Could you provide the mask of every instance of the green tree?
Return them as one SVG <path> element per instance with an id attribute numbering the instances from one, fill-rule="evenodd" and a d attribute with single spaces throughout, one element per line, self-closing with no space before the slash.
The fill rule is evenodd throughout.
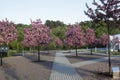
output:
<path id="1" fill-rule="evenodd" d="M 107 34 L 107 29 L 106 24 L 102 21 L 100 21 L 100 22 L 96 24 L 95 32 L 96 36 L 96 37 L 100 38 L 102 34 L 105 34 L 103 33 Z"/>
<path id="2" fill-rule="evenodd" d="M 64 40 L 65 36 L 66 28 L 68 27 L 55 27 L 57 28 L 53 28 L 52 31 L 53 35 L 55 35 L 55 37 L 58 37 L 62 40 Z"/>
<path id="3" fill-rule="evenodd" d="M 62 27 L 66 26 L 64 23 L 58 20 L 56 21 L 50 20 L 46 20 L 45 25 L 49 26 L 51 29 L 53 28 L 60 27 L 58 26 Z"/>

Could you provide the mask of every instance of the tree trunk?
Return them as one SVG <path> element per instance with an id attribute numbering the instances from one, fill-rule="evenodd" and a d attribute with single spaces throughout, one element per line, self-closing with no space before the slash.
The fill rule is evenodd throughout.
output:
<path id="1" fill-rule="evenodd" d="M 110 47 L 110 43 L 109 45 L 110 41 L 110 36 L 109 38 L 110 30 L 109 26 L 110 27 L 109 23 L 107 23 L 107 24 L 108 36 L 108 57 L 109 69 L 109 73 L 111 76 L 111 58 Z"/>
<path id="2" fill-rule="evenodd" d="M 93 55 L 92 50 L 92 46 L 91 49 L 91 55 Z"/>
<path id="3" fill-rule="evenodd" d="M 78 57 L 77 49 L 77 45 L 76 48 L 76 57 Z"/>
<path id="4" fill-rule="evenodd" d="M 0 53 L 1 65 L 1 67 L 3 63 L 2 60 L 2 53 Z"/>
<path id="5" fill-rule="evenodd" d="M 38 63 L 40 60 L 40 46 L 38 44 Z"/>

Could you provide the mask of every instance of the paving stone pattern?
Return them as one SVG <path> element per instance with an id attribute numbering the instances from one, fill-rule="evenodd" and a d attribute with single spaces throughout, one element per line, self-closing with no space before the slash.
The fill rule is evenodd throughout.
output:
<path id="1" fill-rule="evenodd" d="M 63 53 L 59 52 L 57 54 L 56 52 L 55 60 L 53 66 L 51 75 L 49 80 L 82 80 L 81 76 L 78 74 L 74 68 L 73 66 L 72 68 L 72 66 L 68 60 L 64 55 Z"/>

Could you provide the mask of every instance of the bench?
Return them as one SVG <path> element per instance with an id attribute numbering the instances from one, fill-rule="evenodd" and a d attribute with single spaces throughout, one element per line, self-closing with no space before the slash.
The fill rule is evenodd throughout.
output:
<path id="1" fill-rule="evenodd" d="M 113 79 L 117 79 L 120 78 L 120 72 L 119 67 L 112 67 Z"/>

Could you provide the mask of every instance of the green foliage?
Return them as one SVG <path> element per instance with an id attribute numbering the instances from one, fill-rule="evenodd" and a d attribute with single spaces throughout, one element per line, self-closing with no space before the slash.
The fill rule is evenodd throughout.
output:
<path id="1" fill-rule="evenodd" d="M 65 38 L 66 27 L 56 27 L 58 28 L 53 28 L 52 31 L 53 35 L 55 35 L 55 37 L 58 37 L 62 40 L 66 39 Z"/>
<path id="2" fill-rule="evenodd" d="M 11 49 L 16 50 L 18 51 L 23 49 L 23 47 L 21 43 L 17 41 L 15 41 L 11 43 L 10 44 Z"/>
<path id="3" fill-rule="evenodd" d="M 107 28 L 106 24 L 102 21 L 98 23 L 95 23 L 91 21 L 83 21 L 85 22 L 80 22 L 80 24 L 84 32 L 87 32 L 85 31 L 89 28 L 91 28 L 95 30 L 95 34 L 97 38 L 98 36 L 98 38 L 104 33 L 108 34 L 107 33 Z"/>
<path id="4" fill-rule="evenodd" d="M 81 27 L 82 26 L 86 26 L 87 28 L 90 27 L 88 28 L 92 27 L 93 23 L 92 21 L 83 21 L 85 22 L 80 22 Z"/>
<path id="5" fill-rule="evenodd" d="M 16 41 L 14 41 L 10 43 L 11 50 L 12 49 L 17 50 L 17 46 L 18 42 Z"/>
<path id="6" fill-rule="evenodd" d="M 17 50 L 9 50 L 8 52 L 8 56 L 13 56 L 17 54 Z"/>
<path id="7" fill-rule="evenodd" d="M 18 40 L 19 42 L 23 40 L 24 35 L 23 30 L 25 28 L 21 27 L 17 27 L 18 34 L 19 36 L 18 35 Z"/>
<path id="8" fill-rule="evenodd" d="M 17 26 L 15 27 L 19 28 L 30 27 L 30 25 L 20 23 L 15 25 Z"/>
<path id="9" fill-rule="evenodd" d="M 21 42 L 23 40 L 24 34 L 24 28 L 30 27 L 30 25 L 18 24 L 17 25 L 17 26 L 18 36 L 19 34 L 18 38 L 18 42 Z"/>
<path id="10" fill-rule="evenodd" d="M 23 47 L 21 43 L 18 43 L 17 46 L 17 50 L 18 52 L 24 49 L 23 48 Z"/>
<path id="11" fill-rule="evenodd" d="M 49 26 L 51 29 L 54 28 L 58 27 L 59 26 L 64 27 L 66 25 L 64 23 L 58 20 L 56 21 L 50 20 L 46 20 L 45 25 Z"/>
<path id="12" fill-rule="evenodd" d="M 112 35 L 115 34 L 120 34 L 120 28 L 118 27 L 116 28 L 110 28 L 111 33 Z"/>
<path id="13" fill-rule="evenodd" d="M 120 55 L 120 52 L 112 52 L 113 55 Z"/>
<path id="14" fill-rule="evenodd" d="M 48 50 L 52 50 L 56 49 L 56 46 L 53 40 L 48 46 L 48 48 L 47 46 Z"/>
<path id="15" fill-rule="evenodd" d="M 97 24 L 96 24 L 92 21 L 83 21 L 85 22 L 80 22 L 79 24 L 85 33 L 87 29 L 90 28 L 91 28 L 95 30 L 97 26 Z"/>
<path id="16" fill-rule="evenodd" d="M 107 28 L 105 27 L 100 27 L 96 29 L 95 32 L 96 36 L 100 38 L 101 35 L 105 33 L 106 35 L 107 33 Z"/>

